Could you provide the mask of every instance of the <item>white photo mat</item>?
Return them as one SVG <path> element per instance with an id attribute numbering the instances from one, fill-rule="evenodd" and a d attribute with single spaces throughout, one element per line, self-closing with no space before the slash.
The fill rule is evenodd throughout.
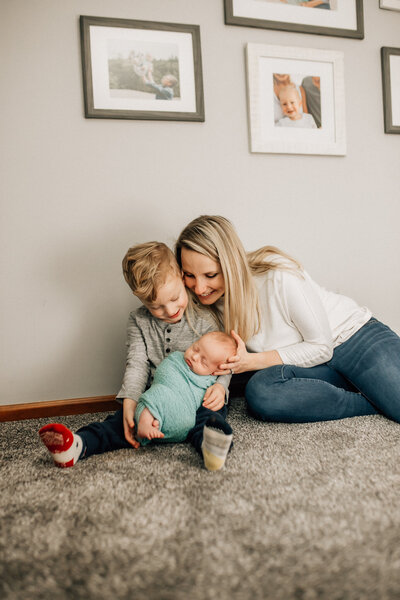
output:
<path id="1" fill-rule="evenodd" d="M 247 50 L 248 103 L 250 127 L 250 152 L 331 155 L 346 155 L 344 80 L 343 53 L 313 49 L 275 46 L 248 43 Z M 290 128 L 277 127 L 274 118 L 274 102 L 273 79 L 274 73 L 286 73 L 296 75 L 299 85 L 303 77 L 320 77 L 320 101 L 322 124 L 320 128 Z"/>
<path id="2" fill-rule="evenodd" d="M 136 110 L 140 111 L 153 110 L 163 110 L 171 112 L 192 112 L 196 111 L 192 42 L 192 34 L 129 28 L 94 26 L 90 26 L 90 39 L 92 63 L 93 97 L 95 109 L 122 110 Z M 174 46 L 178 48 L 179 66 L 179 75 L 181 90 L 181 98 L 176 99 L 172 102 L 168 100 L 141 99 L 131 98 L 118 98 L 110 96 L 110 88 L 108 64 L 109 52 L 109 45 L 117 40 L 123 42 L 134 44 L 142 43 L 144 47 L 150 47 L 156 45 Z"/>

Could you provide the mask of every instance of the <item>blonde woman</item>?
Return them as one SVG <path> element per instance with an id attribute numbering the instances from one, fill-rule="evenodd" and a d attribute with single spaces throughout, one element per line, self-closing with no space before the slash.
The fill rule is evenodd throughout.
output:
<path id="1" fill-rule="evenodd" d="M 264 247 L 247 255 L 231 223 L 222 216 L 201 216 L 190 223 L 182 232 L 176 244 L 176 257 L 183 271 L 185 284 L 198 302 L 211 310 L 214 316 L 235 339 L 238 347 L 236 354 L 220 367 L 216 374 L 252 372 L 246 387 L 245 395 L 250 411 L 261 420 L 283 422 L 307 422 L 328 420 L 379 413 L 400 423 L 400 338 L 388 327 L 372 317 L 370 310 L 360 306 L 350 298 L 327 291 L 314 282 L 297 261 L 276 248 Z"/>

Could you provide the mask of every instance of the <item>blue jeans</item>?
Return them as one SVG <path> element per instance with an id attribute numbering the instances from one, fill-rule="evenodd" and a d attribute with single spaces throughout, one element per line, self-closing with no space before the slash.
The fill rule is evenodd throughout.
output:
<path id="1" fill-rule="evenodd" d="M 347 341 L 335 348 L 332 358 L 325 364 L 309 368 L 305 368 L 289 365 L 278 365 L 259 371 L 251 377 L 246 387 L 245 394 L 249 410 L 256 418 L 266 421 L 295 423 L 331 420 L 363 415 L 382 414 L 395 421 L 400 422 L 400 338 L 387 326 L 372 318 Z"/>

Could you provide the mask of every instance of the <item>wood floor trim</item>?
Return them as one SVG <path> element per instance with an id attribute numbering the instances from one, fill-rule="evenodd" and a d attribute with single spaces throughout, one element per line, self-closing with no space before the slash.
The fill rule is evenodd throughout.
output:
<path id="1" fill-rule="evenodd" d="M 115 396 L 97 396 L 99 397 L 80 398 L 42 402 L 8 405 L 0 406 L 0 422 L 15 421 L 45 417 L 50 417 L 89 413 L 113 411 L 122 405 L 115 400 Z"/>

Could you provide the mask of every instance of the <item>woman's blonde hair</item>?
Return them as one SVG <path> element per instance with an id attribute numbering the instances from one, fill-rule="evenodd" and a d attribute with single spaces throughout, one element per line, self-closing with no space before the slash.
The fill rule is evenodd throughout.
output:
<path id="1" fill-rule="evenodd" d="M 301 269 L 299 263 L 277 248 L 270 246 L 266 246 L 250 253 L 246 252 L 233 226 L 229 220 L 221 216 L 212 216 L 204 215 L 197 218 L 187 225 L 180 235 L 176 243 L 175 252 L 178 264 L 182 269 L 181 252 L 182 248 L 194 251 L 206 256 L 219 263 L 224 279 L 225 286 L 224 301 L 224 309 L 222 318 L 217 308 L 213 305 L 209 307 L 224 328 L 225 332 L 236 331 L 244 341 L 248 340 L 259 330 L 260 322 L 260 304 L 257 290 L 253 275 L 265 273 L 270 270 L 286 268 Z M 277 255 L 285 259 L 285 262 L 275 260 Z"/>

